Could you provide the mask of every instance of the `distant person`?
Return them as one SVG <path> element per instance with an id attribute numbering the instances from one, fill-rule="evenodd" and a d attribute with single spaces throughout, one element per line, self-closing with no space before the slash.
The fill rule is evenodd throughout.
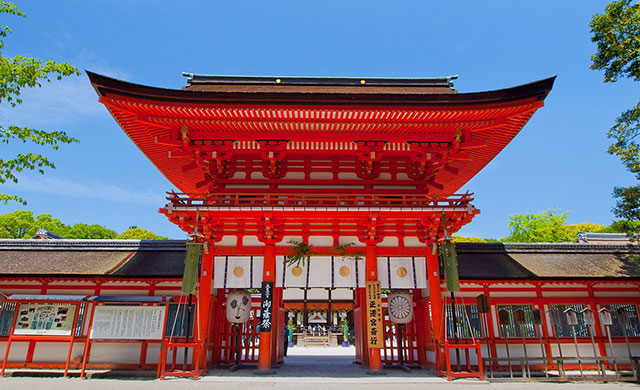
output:
<path id="1" fill-rule="evenodd" d="M 289 340 L 290 330 L 288 326 L 285 326 L 284 331 L 284 356 L 287 356 Z"/>

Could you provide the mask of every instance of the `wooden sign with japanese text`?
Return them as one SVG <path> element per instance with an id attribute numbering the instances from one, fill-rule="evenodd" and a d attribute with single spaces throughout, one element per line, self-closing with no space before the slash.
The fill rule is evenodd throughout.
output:
<path id="1" fill-rule="evenodd" d="M 274 282 L 262 282 L 261 297 L 261 307 L 260 332 L 271 332 L 272 326 L 272 320 L 273 290 Z"/>
<path id="2" fill-rule="evenodd" d="M 166 306 L 96 306 L 94 313 L 90 338 L 93 339 L 131 339 L 160 340 L 163 336 L 164 319 L 166 314 Z"/>
<path id="3" fill-rule="evenodd" d="M 367 298 L 366 302 L 367 322 L 368 346 L 371 348 L 384 348 L 383 319 L 381 300 L 381 285 L 379 281 L 366 281 L 366 294 Z"/>

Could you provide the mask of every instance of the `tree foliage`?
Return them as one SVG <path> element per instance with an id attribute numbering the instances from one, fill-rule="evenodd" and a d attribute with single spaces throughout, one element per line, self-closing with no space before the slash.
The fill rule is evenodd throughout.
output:
<path id="1" fill-rule="evenodd" d="M 38 229 L 42 228 L 59 236 L 69 239 L 113 239 L 117 236 L 115 231 L 96 224 L 90 225 L 79 223 L 72 225 L 67 225 L 63 223 L 58 219 L 49 214 L 41 214 L 34 218 L 33 211 L 21 210 L 17 210 L 0 216 L 0 238 L 32 238 Z"/>
<path id="2" fill-rule="evenodd" d="M 455 242 L 477 243 L 498 242 L 499 242 L 499 240 L 487 238 L 473 237 L 466 237 L 457 235 L 453 234 L 455 235 L 452 235 L 454 243 Z"/>
<path id="3" fill-rule="evenodd" d="M 168 239 L 167 237 L 154 235 L 156 234 L 146 229 L 135 226 L 131 226 L 129 229 L 123 232 L 115 237 L 117 239 L 125 239 L 148 240 L 163 240 Z"/>
<path id="4" fill-rule="evenodd" d="M 592 40 L 597 46 L 597 52 L 591 56 L 592 62 L 591 69 L 598 70 L 604 70 L 604 82 L 615 82 L 620 78 L 629 78 L 640 82 L 640 7 L 637 3 L 633 5 L 631 0 L 617 0 L 606 5 L 604 14 L 594 14 L 590 24 L 592 34 Z M 608 130 L 607 136 L 615 141 L 607 149 L 608 153 L 618 156 L 627 170 L 634 174 L 640 181 L 640 146 L 638 142 L 638 136 L 640 132 L 640 101 L 635 106 L 623 112 L 616 120 L 613 127 Z M 640 221 L 640 215 L 638 205 L 640 201 L 640 189 L 637 185 L 629 187 L 615 187 L 613 193 L 617 203 L 613 210 L 616 217 L 622 218 L 632 221 Z M 627 232 L 638 234 L 638 229 Z M 627 228 L 633 227 L 628 224 Z"/>
<path id="5" fill-rule="evenodd" d="M 4 40 L 11 32 L 10 26 L 0 26 L 0 103 L 8 104 L 12 107 L 22 103 L 21 92 L 23 88 L 40 87 L 43 82 L 50 82 L 53 77 L 59 80 L 64 76 L 79 75 L 79 71 L 71 65 L 50 60 L 45 61 L 20 55 L 6 57 L 3 53 L 5 45 Z M 15 140 L 40 146 L 48 146 L 55 150 L 61 145 L 79 141 L 69 136 L 63 131 L 47 131 L 2 124 L 0 128 L 0 142 L 8 144 Z M 14 156 L 7 158 L 0 158 L 0 184 L 8 181 L 19 182 L 16 174 L 25 170 L 36 170 L 43 175 L 45 168 L 55 168 L 54 163 L 45 156 L 37 153 L 19 153 Z M 22 17 L 26 17 L 15 4 L 5 1 L 0 1 L 0 13 Z M 0 201 L 6 204 L 11 201 L 27 204 L 24 200 L 16 195 L 0 194 Z"/>
<path id="6" fill-rule="evenodd" d="M 509 224 L 510 235 L 502 240 L 505 242 L 576 242 L 578 232 L 601 232 L 605 229 L 604 225 L 588 223 L 566 225 L 566 219 L 568 212 L 561 213 L 557 210 L 547 210 L 540 213 L 529 213 L 512 215 Z"/>
<path id="7" fill-rule="evenodd" d="M 591 56 L 592 62 L 591 69 L 605 71 L 604 82 L 615 82 L 620 77 L 632 78 L 636 81 L 640 81 L 640 7 L 636 4 L 632 5 L 632 0 L 617 0 L 606 5 L 604 14 L 594 14 L 590 24 L 592 35 L 592 40 L 597 46 L 597 52 Z"/>
<path id="8" fill-rule="evenodd" d="M 537 214 L 529 213 L 512 215 L 508 225 L 511 235 L 502 240 L 508 242 L 558 242 L 562 241 L 565 235 L 564 228 L 566 221 L 567 211 L 559 215 L 557 210 L 547 210 Z"/>

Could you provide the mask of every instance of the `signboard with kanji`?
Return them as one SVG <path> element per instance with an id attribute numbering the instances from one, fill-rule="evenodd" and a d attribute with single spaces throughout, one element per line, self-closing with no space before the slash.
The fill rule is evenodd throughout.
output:
<path id="1" fill-rule="evenodd" d="M 94 312 L 90 338 L 93 339 L 141 339 L 158 340 L 162 339 L 162 334 L 166 310 L 166 306 L 97 306 Z"/>
<path id="2" fill-rule="evenodd" d="M 274 282 L 262 282 L 261 297 L 261 307 L 260 332 L 271 332 L 272 327 L 273 291 Z"/>
<path id="3" fill-rule="evenodd" d="M 367 281 L 366 286 L 367 302 L 366 300 L 367 320 L 367 324 L 368 344 L 370 348 L 384 348 L 383 319 L 381 300 L 381 286 L 379 281 Z"/>

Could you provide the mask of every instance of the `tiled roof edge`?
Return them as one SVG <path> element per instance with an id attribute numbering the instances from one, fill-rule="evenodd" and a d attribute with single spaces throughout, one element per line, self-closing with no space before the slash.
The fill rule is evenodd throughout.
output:
<path id="1" fill-rule="evenodd" d="M 0 250 L 56 250 L 73 251 L 77 250 L 82 251 L 132 251 L 175 250 L 181 250 L 185 249 L 185 240 L 104 240 L 88 239 L 84 240 L 76 239 L 58 239 L 54 240 L 32 239 L 0 239 Z"/>
<path id="2" fill-rule="evenodd" d="M 460 252 L 486 252 L 535 253 L 640 253 L 640 246 L 632 244 L 623 245 L 619 244 L 600 244 L 578 243 L 456 243 L 456 249 Z"/>

